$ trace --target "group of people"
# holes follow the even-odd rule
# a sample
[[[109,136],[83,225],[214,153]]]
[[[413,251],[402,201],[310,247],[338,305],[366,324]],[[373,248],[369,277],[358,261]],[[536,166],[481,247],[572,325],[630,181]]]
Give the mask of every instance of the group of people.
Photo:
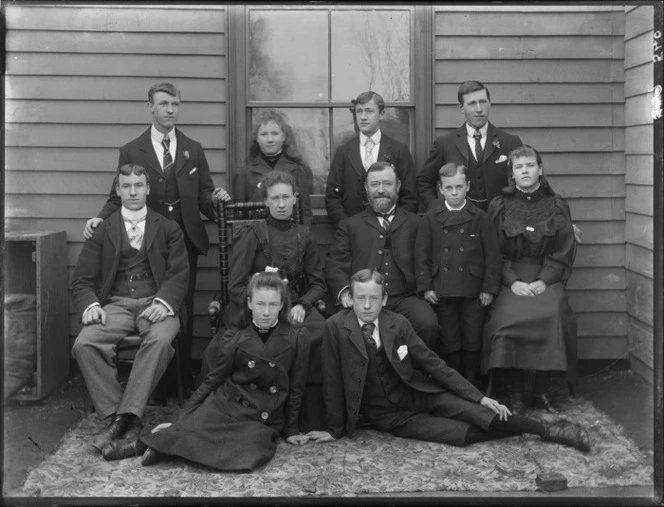
[[[324,264],[311,231],[312,174],[298,153],[290,127],[281,113],[270,110],[256,116],[248,165],[235,175],[232,195],[213,184],[202,147],[175,128],[181,94],[170,82],[152,86],[147,97],[153,126],[123,148],[107,205],[84,226],[85,243],[73,274],[71,294],[84,326],[72,347],[99,417],[109,424],[91,443],[108,460],[140,455],[145,466],[167,457],[182,457],[219,470],[253,470],[273,457],[280,434],[291,445],[330,441],[353,434],[359,423],[400,436],[460,446],[527,432],[586,452],[591,447],[587,429],[566,421],[551,423],[526,417],[527,404],[555,412],[549,393],[550,372],[564,371],[574,379],[576,323],[563,287],[571,272],[577,238],[567,203],[547,184],[539,152],[489,123],[490,95],[483,83],[470,80],[459,87],[457,100],[465,121],[461,128],[436,140],[429,158],[417,174],[408,148],[380,131],[385,105],[381,95],[371,91],[360,94],[350,108],[359,134],[337,149],[330,168],[325,197],[328,215],[337,232]],[[144,430],[141,420],[149,398],[174,354],[172,343],[178,332],[184,379],[192,389],[191,344],[197,256],[207,252],[208,243],[200,213],[214,220],[217,204],[231,200],[266,202],[268,218],[248,225],[233,242],[229,288],[233,319],[204,352],[202,382],[171,421]],[[134,332],[142,339],[125,388],[120,385],[112,358],[113,346]],[[481,393],[481,377],[494,370],[510,389],[506,406]],[[327,293],[332,295],[339,310],[326,320],[314,304]],[[524,370],[536,370],[533,396],[527,399]],[[301,415],[308,405],[319,414],[303,425]],[[303,224],[292,221],[296,204],[303,210]]]

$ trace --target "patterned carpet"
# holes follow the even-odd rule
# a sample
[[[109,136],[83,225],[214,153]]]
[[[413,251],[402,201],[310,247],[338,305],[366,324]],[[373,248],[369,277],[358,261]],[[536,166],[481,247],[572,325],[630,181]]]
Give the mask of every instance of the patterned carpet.
[[[531,436],[517,437],[473,445],[463,449],[446,445],[398,438],[371,430],[360,430],[352,440],[346,438],[327,444],[309,444],[299,447],[280,442],[275,458],[263,468],[252,473],[222,473],[180,460],[164,461],[150,467],[142,467],[138,457],[109,463],[90,452],[88,441],[104,428],[92,414],[86,415],[64,437],[57,451],[29,473],[22,494],[29,497],[274,497],[323,496],[350,497],[370,493],[453,491],[503,492],[536,490],[535,478],[541,472],[560,472],[567,477],[569,487],[652,486],[653,471],[646,458],[620,428],[588,401],[576,398],[562,402],[563,411],[557,418],[580,422],[589,429],[593,449],[587,454]],[[146,422],[152,425],[168,420],[175,407],[150,407]],[[530,412],[543,418],[552,418],[537,412]]]

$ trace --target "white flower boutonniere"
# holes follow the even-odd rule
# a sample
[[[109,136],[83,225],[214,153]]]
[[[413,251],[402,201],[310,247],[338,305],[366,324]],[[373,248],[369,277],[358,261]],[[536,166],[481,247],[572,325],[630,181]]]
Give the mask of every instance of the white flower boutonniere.
[[[492,142],[492,144],[496,149],[500,149],[500,143],[498,139],[494,139]]]
[[[183,155],[186,161],[187,160],[188,160],[190,156],[188,151],[186,149],[183,153]]]
[[[402,345],[397,349],[397,353],[398,355],[400,360],[402,360],[407,356],[408,352],[408,348],[406,345]]]

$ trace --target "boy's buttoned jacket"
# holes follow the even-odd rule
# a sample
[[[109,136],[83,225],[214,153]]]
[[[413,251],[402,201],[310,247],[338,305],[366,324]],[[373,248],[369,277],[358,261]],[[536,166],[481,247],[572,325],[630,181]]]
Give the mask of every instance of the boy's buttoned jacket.
[[[421,221],[417,236],[415,252],[416,276],[418,291],[434,290],[439,297],[478,297],[480,292],[498,295],[501,271],[501,258],[498,237],[495,227],[487,214],[468,201],[462,210],[453,212],[446,207],[445,201],[441,199],[426,213]]]

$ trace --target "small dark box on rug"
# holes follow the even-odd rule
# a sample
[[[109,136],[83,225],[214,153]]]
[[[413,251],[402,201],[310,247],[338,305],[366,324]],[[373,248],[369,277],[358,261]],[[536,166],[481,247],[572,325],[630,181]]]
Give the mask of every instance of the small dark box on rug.
[[[545,472],[537,475],[536,480],[536,484],[542,491],[547,492],[553,492],[562,490],[567,489],[567,480],[565,476],[559,473],[555,472]]]

